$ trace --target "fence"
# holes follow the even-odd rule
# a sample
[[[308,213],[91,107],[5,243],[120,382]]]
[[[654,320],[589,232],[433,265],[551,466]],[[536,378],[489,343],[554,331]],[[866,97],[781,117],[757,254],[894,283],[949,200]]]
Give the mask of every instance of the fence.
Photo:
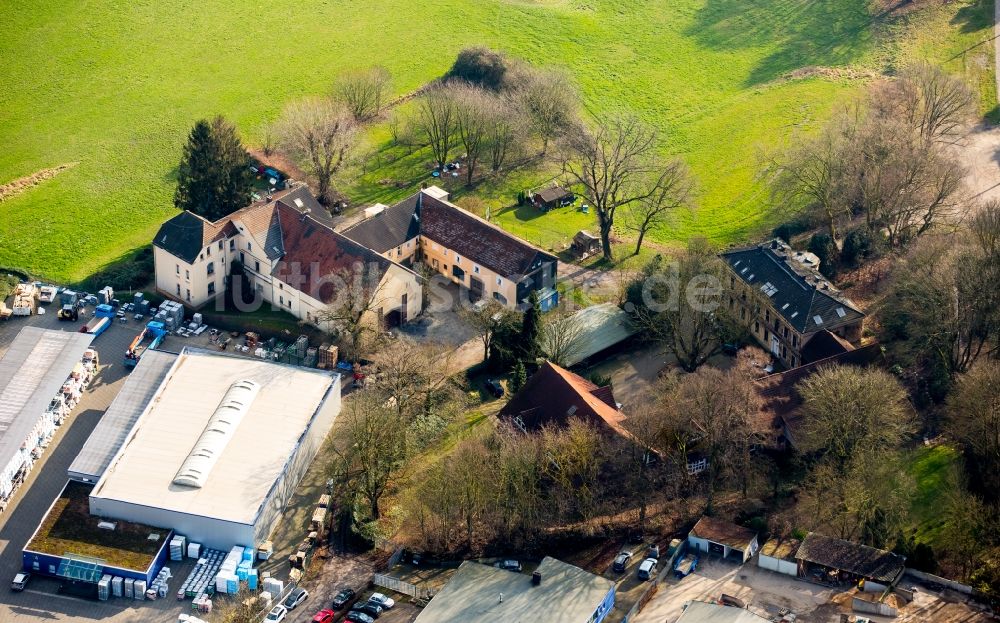
[[[855,596],[852,601],[852,609],[858,612],[881,615],[881,616],[896,617],[899,610],[884,603],[866,600]]]
[[[958,582],[916,570],[907,568],[904,575],[909,576],[919,581],[941,585],[964,594],[972,595],[974,591],[972,587]]]
[[[373,583],[378,586],[384,588],[403,594],[408,595],[416,599],[429,599],[432,593],[427,589],[419,587],[413,584],[391,576],[383,574],[374,574]]]

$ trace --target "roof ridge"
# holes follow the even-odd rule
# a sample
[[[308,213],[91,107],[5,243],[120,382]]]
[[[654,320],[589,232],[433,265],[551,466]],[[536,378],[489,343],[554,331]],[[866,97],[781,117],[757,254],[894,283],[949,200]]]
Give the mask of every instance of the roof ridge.
[[[489,227],[516,242],[540,252],[548,254],[550,253],[526,240],[518,237],[507,231],[501,227],[447,200],[439,199],[428,194],[424,193],[426,198],[440,203],[449,208],[456,210],[460,213]],[[426,189],[421,189],[421,194]]]

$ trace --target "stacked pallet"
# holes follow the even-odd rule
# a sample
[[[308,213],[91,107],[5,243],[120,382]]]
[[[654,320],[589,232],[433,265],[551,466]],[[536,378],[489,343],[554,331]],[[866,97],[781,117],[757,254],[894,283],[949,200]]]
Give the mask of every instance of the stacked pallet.
[[[226,554],[220,550],[205,549],[192,570],[177,593],[177,598],[193,597],[197,599],[206,594],[209,586],[215,579],[219,572]]]
[[[34,285],[30,283],[23,283],[15,286],[13,304],[13,315],[18,316],[26,316],[30,315],[36,311],[37,303],[37,291]]]
[[[170,542],[169,549],[170,561],[181,561],[185,558],[186,542],[186,537],[179,535],[175,535]]]

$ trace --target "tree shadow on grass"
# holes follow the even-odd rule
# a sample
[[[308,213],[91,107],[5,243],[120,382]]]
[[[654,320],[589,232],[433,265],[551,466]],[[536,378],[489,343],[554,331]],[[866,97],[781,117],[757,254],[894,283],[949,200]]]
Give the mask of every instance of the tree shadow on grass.
[[[985,0],[977,0],[977,1],[965,4],[959,8],[950,23],[959,27],[962,33],[971,33],[978,32],[985,29],[991,29],[987,32],[982,34],[992,36],[993,19],[994,19],[992,2]]]
[[[773,80],[796,69],[811,66],[843,66],[856,60],[865,52],[871,39],[871,24],[879,18],[871,15],[864,0],[846,0],[835,2],[827,0],[708,0],[685,33],[703,46],[719,51],[746,51],[751,55],[756,48],[773,50],[757,63],[745,80],[746,86],[753,86]]]

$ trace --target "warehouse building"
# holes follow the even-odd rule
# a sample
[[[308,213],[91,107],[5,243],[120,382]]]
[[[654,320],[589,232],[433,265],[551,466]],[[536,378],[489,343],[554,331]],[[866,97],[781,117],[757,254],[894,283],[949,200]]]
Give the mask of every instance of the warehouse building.
[[[433,598],[416,619],[414,623],[503,623],[519,621],[544,621],[548,623],[601,623],[611,611],[615,602],[615,582],[547,556],[532,575],[512,572],[470,561],[464,562],[447,583]]]
[[[73,480],[96,483],[88,498],[91,516],[169,529],[207,547],[226,550],[235,545],[254,546],[267,541],[294,490],[322,444],[340,408],[340,378],[337,374],[194,349],[184,349],[179,355],[161,354],[144,357],[68,472]]]
[[[75,404],[84,383],[76,383],[81,387],[66,387],[71,376],[77,374],[94,336],[86,333],[67,332],[24,327],[0,360],[0,471],[0,508],[4,507],[25,477],[53,434],[56,424]]]

